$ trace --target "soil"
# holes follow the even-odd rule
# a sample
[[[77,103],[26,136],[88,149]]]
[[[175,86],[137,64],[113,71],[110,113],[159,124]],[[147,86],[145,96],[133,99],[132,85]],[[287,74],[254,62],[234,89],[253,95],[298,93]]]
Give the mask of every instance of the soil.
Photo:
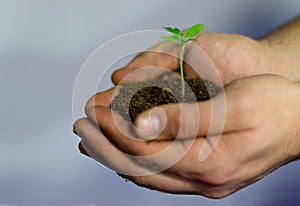
[[[138,115],[144,111],[151,108],[161,105],[173,103],[186,103],[202,101],[209,99],[217,94],[221,90],[216,85],[209,81],[198,78],[193,79],[191,78],[185,78],[186,85],[185,88],[185,94],[186,95],[182,96],[181,84],[181,78],[171,79],[166,76],[167,75],[163,75],[151,81],[122,86],[117,96],[113,100],[111,106],[112,109],[120,114],[125,120],[129,120],[133,122]]]

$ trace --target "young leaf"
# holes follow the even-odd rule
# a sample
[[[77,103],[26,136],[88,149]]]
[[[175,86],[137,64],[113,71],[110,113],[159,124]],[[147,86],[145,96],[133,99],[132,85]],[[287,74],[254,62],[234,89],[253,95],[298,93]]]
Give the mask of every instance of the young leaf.
[[[178,44],[181,44],[181,40],[178,36],[174,35],[172,36],[161,36],[161,40],[162,39],[166,41]]]
[[[193,38],[188,38],[184,41],[186,42],[191,41],[199,41],[199,39]]]
[[[194,25],[188,29],[187,33],[186,34],[186,39],[191,39],[191,38],[196,36],[198,34],[204,29],[204,25],[202,24],[196,24]]]
[[[163,28],[172,33],[179,37],[184,38],[184,34],[181,32],[179,28],[173,27],[175,28],[169,27],[163,27]]]
[[[175,28],[169,27],[163,27],[164,29],[174,34],[176,34],[180,33],[180,30],[179,29],[174,27]]]
[[[161,38],[167,41],[181,45],[180,46],[180,59],[179,63],[181,78],[181,84],[182,94],[183,98],[185,95],[185,86],[183,62],[184,49],[188,41],[194,41],[198,40],[192,37],[194,37],[198,34],[204,29],[204,25],[202,24],[195,24],[187,30],[186,36],[184,36],[183,32],[181,32],[179,28],[173,27],[175,28],[169,27],[162,27],[166,30],[172,33],[174,35],[172,36],[161,36]]]

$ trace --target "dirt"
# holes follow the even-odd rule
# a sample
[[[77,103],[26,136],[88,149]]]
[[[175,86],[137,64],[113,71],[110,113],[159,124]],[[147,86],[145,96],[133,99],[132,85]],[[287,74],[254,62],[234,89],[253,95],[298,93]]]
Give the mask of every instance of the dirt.
[[[186,85],[185,88],[185,96],[182,95],[181,82],[180,78],[173,79],[169,78],[165,75],[151,81],[121,86],[120,90],[117,96],[113,99],[111,107],[114,111],[118,112],[124,119],[134,122],[135,118],[141,113],[146,110],[161,105],[173,103],[188,103],[202,101],[207,100],[216,95],[220,90],[216,85],[209,81],[198,78],[193,79],[191,78],[185,78]]]

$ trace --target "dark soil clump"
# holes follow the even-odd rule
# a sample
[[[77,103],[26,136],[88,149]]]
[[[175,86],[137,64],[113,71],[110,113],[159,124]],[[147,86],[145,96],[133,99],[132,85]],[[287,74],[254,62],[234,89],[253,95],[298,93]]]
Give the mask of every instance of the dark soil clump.
[[[140,83],[123,86],[121,88],[118,95],[113,99],[111,107],[114,111],[118,112],[124,119],[134,122],[137,115],[148,109],[161,105],[173,103],[187,103],[192,102],[203,101],[208,99],[214,96],[218,93],[220,89],[216,85],[209,81],[199,78],[193,79],[189,78],[185,78],[186,85],[185,94],[186,95],[182,96],[181,83],[181,78],[169,79],[164,75],[160,77],[151,81]]]

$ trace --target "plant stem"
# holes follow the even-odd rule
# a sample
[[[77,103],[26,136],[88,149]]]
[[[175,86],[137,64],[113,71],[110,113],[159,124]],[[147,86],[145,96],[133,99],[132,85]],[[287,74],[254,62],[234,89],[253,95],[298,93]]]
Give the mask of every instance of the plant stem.
[[[186,45],[186,42],[183,40],[180,47],[180,65],[181,81],[182,95],[184,98],[185,94],[185,83],[184,76],[183,63],[183,59],[184,49]]]

